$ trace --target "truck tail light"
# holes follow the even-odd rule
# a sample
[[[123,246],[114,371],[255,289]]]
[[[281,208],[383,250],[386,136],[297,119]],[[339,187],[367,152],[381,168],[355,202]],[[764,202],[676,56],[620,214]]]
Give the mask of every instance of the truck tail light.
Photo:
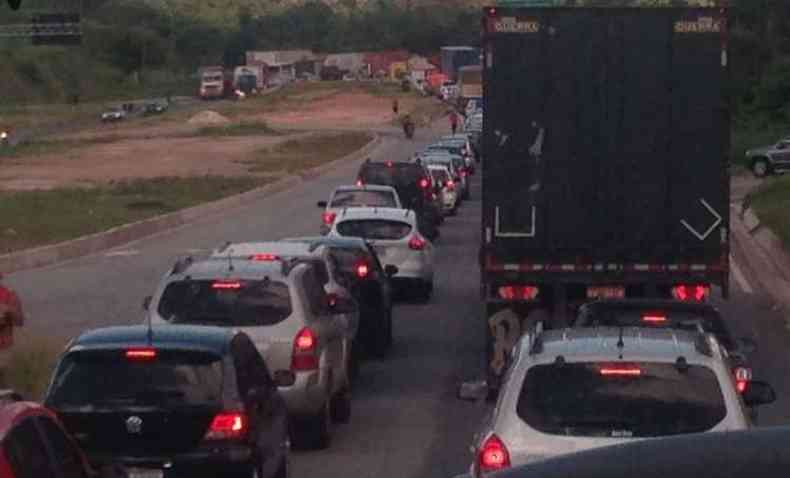
[[[243,437],[247,430],[247,418],[243,413],[237,412],[229,412],[225,411],[218,414],[214,417],[204,438],[206,440],[220,440],[237,439]]]
[[[676,300],[692,302],[703,302],[709,297],[710,291],[710,286],[706,285],[696,285],[680,284],[682,285],[677,285],[672,288],[672,295]]]
[[[511,466],[509,451],[504,443],[496,434],[491,434],[485,441],[479,449],[478,458],[478,465],[481,472],[493,472],[508,468]]]
[[[317,352],[317,338],[314,332],[308,327],[304,327],[299,331],[295,337],[293,345],[291,367],[291,371],[302,371],[317,370],[319,363]]]
[[[539,289],[537,286],[523,285],[507,285],[498,287],[498,294],[501,299],[513,301],[531,301],[536,299],[539,293]]]

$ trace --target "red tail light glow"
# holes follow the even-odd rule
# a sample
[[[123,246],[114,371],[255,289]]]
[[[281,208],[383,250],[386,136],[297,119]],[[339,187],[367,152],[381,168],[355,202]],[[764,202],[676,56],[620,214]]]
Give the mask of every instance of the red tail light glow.
[[[417,236],[413,236],[410,240],[408,244],[410,249],[419,251],[424,249],[427,243],[424,238]]]
[[[752,372],[751,368],[745,367],[737,367],[734,371],[736,382],[736,388],[739,394],[743,394],[746,390],[750,381],[752,380]]]
[[[455,182],[451,180],[448,180],[446,184],[447,189],[451,191],[455,190]]]
[[[684,301],[692,301],[701,302],[707,299],[710,293],[710,287],[705,285],[678,285],[672,288],[673,297],[677,300]]]
[[[497,435],[493,434],[485,440],[479,450],[478,457],[478,465],[481,472],[492,472],[511,467],[510,456],[506,446]]]
[[[369,271],[369,266],[365,263],[364,262],[356,265],[355,270],[355,274],[356,274],[358,278],[362,279],[366,278],[369,274],[370,270]]]
[[[221,412],[215,416],[205,436],[205,440],[221,440],[236,439],[244,436],[247,430],[247,423],[246,416],[239,412]]]
[[[273,254],[256,254],[250,257],[252,261],[268,262],[275,261],[279,259],[279,257]]]
[[[152,348],[140,348],[138,349],[132,349],[126,350],[125,355],[128,360],[142,361],[146,361],[153,360],[157,357],[157,351]]]
[[[600,374],[603,376],[611,376],[630,377],[634,377],[641,376],[641,369],[634,367],[621,367],[613,366],[613,367],[600,368]]]
[[[317,353],[317,338],[314,332],[310,328],[306,327],[298,332],[294,340],[292,355],[291,370],[297,371],[317,370],[319,363]]]
[[[665,323],[667,320],[666,316],[655,314],[650,314],[642,317],[642,321],[646,323],[654,324]]]
[[[500,298],[506,300],[517,300],[522,301],[526,300],[528,301],[535,300],[539,293],[539,288],[535,286],[509,285],[499,287],[498,292]]]
[[[425,189],[429,187],[430,185],[430,181],[426,178],[422,178],[421,180],[420,178],[419,184],[420,188]]]
[[[330,226],[333,224],[337,216],[336,213],[332,212],[325,212],[323,213],[322,214],[322,220],[325,225]]]
[[[468,173],[467,172],[465,169],[462,169],[460,172],[460,176],[462,177],[466,177]]]
[[[237,282],[215,282],[211,285],[213,289],[224,290],[237,290],[242,287],[241,283],[236,281]]]
[[[358,179],[355,184],[360,187],[364,186],[364,184],[362,180],[360,179]]]

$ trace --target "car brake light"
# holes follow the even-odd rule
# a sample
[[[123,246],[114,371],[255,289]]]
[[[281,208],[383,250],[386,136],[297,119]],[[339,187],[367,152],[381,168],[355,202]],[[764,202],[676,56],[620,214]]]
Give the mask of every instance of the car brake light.
[[[708,298],[710,291],[710,287],[705,285],[678,285],[672,288],[672,293],[674,298],[681,301],[692,301],[701,302]]]
[[[254,261],[268,262],[275,261],[279,259],[279,257],[273,254],[256,254],[252,256],[251,255],[251,260]]]
[[[641,376],[641,369],[632,366],[628,367],[620,366],[613,366],[609,367],[604,367],[600,369],[600,374],[603,376],[611,376],[632,377]]]
[[[355,184],[356,184],[356,186],[362,187],[364,184],[362,180],[360,179],[358,179]]]
[[[332,212],[326,212],[322,213],[322,219],[324,224],[328,226],[331,226],[334,222],[337,216],[336,213]]]
[[[421,180],[420,178],[419,184],[420,188],[425,189],[427,189],[430,185],[430,181],[426,178],[422,178]]]
[[[291,368],[292,371],[301,371],[314,370],[318,369],[317,344],[317,338],[311,328],[305,327],[298,332],[294,340],[293,346]]]
[[[155,359],[157,355],[157,351],[152,348],[141,348],[137,349],[130,349],[126,350],[125,354],[126,358],[130,360],[143,361],[151,360]]]
[[[661,323],[665,323],[667,320],[666,316],[655,314],[648,314],[650,315],[645,315],[642,317],[642,321],[646,323],[656,324]]]
[[[455,190],[455,182],[451,180],[448,180],[446,184],[448,190],[452,191]]]
[[[500,298],[506,300],[535,300],[539,293],[539,288],[535,286],[509,285],[499,287],[498,292]]]
[[[370,270],[369,271],[369,266],[365,263],[364,262],[356,265],[355,270],[355,272],[358,278],[362,279],[366,278],[369,274]]]
[[[387,167],[392,168],[393,166],[393,162],[391,161],[387,161],[386,164]]]
[[[460,176],[462,177],[466,177],[467,175],[467,171],[465,169],[461,169],[463,170],[460,170]]]
[[[745,367],[737,367],[734,371],[736,382],[736,388],[739,394],[743,394],[746,390],[750,381],[752,380],[752,369]]]
[[[247,424],[246,416],[238,412],[221,412],[214,417],[205,436],[205,440],[223,440],[241,438],[246,432]]]
[[[493,434],[488,437],[480,448],[478,456],[478,464],[481,472],[492,472],[504,469],[510,467],[510,457],[507,448],[500,438],[497,435]]]
[[[417,250],[418,251],[423,250],[427,243],[424,239],[418,236],[413,236],[410,240],[408,244],[409,248],[413,250]]]
[[[215,282],[211,285],[213,289],[228,290],[236,290],[241,288],[241,282]]]

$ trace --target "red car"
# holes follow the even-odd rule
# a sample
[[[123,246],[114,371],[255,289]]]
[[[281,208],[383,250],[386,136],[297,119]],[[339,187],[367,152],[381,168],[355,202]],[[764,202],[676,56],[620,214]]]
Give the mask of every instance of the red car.
[[[67,433],[54,413],[40,404],[23,401],[13,393],[0,394],[0,478],[89,478],[97,475],[90,469],[82,452]]]

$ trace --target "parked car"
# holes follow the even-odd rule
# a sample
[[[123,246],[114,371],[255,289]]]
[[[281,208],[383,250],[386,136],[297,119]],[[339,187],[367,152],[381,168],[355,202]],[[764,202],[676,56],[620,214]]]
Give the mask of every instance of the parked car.
[[[412,291],[419,299],[428,302],[433,292],[434,265],[433,246],[420,231],[416,212],[409,210],[386,208],[355,208],[343,211],[338,217],[329,235],[340,237],[357,237],[365,239],[374,249],[384,263],[395,265],[399,270],[393,277],[393,282],[404,290]]]
[[[752,426],[746,406],[756,406],[774,402],[775,394],[769,384],[753,381],[743,396],[739,395],[720,345],[713,335],[679,330],[612,327],[542,331],[538,328],[525,334],[515,347],[496,408],[474,439],[474,458],[470,473],[477,478],[503,469],[570,453],[643,439],[693,433],[744,430]]]
[[[431,175],[441,202],[443,215],[455,215],[459,206],[457,186],[449,169],[450,165],[429,164],[428,169]]]
[[[231,328],[138,325],[104,328],[86,332],[71,342],[59,361],[44,403],[55,411],[86,452],[93,466],[120,465],[129,477],[211,476],[226,475],[285,478],[288,471],[288,423],[285,405],[267,365],[247,335]],[[280,374],[278,379],[286,381],[294,377]]]
[[[747,356],[755,351],[756,346],[753,340],[744,338],[734,339],[726,322],[717,309],[712,304],[650,299],[626,299],[624,300],[600,300],[584,304],[579,309],[572,327],[627,327],[664,328],[692,331],[699,330],[714,335],[726,353],[726,357],[732,364],[731,366],[739,393],[744,393],[753,374]]]
[[[144,115],[148,116],[161,114],[167,111],[168,107],[167,104],[157,102],[151,103],[146,104],[144,111]]]
[[[394,265],[381,263],[375,250],[362,238],[345,238],[321,236],[284,239],[283,242],[300,242],[309,244],[311,249],[326,247],[332,251],[337,260],[340,272],[345,284],[359,304],[360,310],[359,330],[357,336],[357,341],[368,353],[380,358],[386,356],[392,346],[393,338],[392,302],[393,298],[391,280],[400,270]]]
[[[324,234],[328,233],[337,215],[338,211],[350,207],[384,207],[401,208],[402,206],[400,199],[396,190],[392,186],[376,185],[364,185],[358,185],[340,186],[334,190],[328,201],[320,201],[317,203],[318,207],[324,209],[322,216],[321,233]]]
[[[3,393],[2,402],[0,406],[0,478],[36,478],[40,477],[79,478],[93,478],[96,474],[89,464],[83,452],[53,412],[40,404],[25,401],[19,396],[12,393]],[[104,473],[105,478],[113,475],[109,473]]]
[[[403,208],[415,211],[418,217],[421,233],[430,240],[436,240],[439,235],[438,227],[442,220],[438,199],[433,191],[433,186],[428,172],[424,165],[416,163],[387,161],[372,161],[368,159],[361,166],[357,176],[356,184],[360,186],[374,184],[392,186],[397,192]]]
[[[779,140],[776,144],[768,146],[759,147],[746,151],[746,158],[754,175],[758,177],[762,177],[774,173],[781,173],[790,170],[790,136]]]
[[[102,122],[112,122],[121,121],[126,119],[127,115],[126,111],[120,107],[113,107],[101,114],[101,118]]]
[[[241,330],[249,336],[275,375],[287,375],[293,379],[279,386],[292,420],[293,438],[299,446],[312,448],[326,448],[331,444],[332,422],[343,423],[350,421],[351,408],[348,325],[341,317],[353,312],[353,305],[325,291],[326,279],[316,264],[322,261],[276,260],[262,257],[258,260],[234,260],[231,256],[197,261],[187,259],[179,261],[166,273],[152,298],[144,301],[150,320],[157,326],[162,324],[219,326]]]

